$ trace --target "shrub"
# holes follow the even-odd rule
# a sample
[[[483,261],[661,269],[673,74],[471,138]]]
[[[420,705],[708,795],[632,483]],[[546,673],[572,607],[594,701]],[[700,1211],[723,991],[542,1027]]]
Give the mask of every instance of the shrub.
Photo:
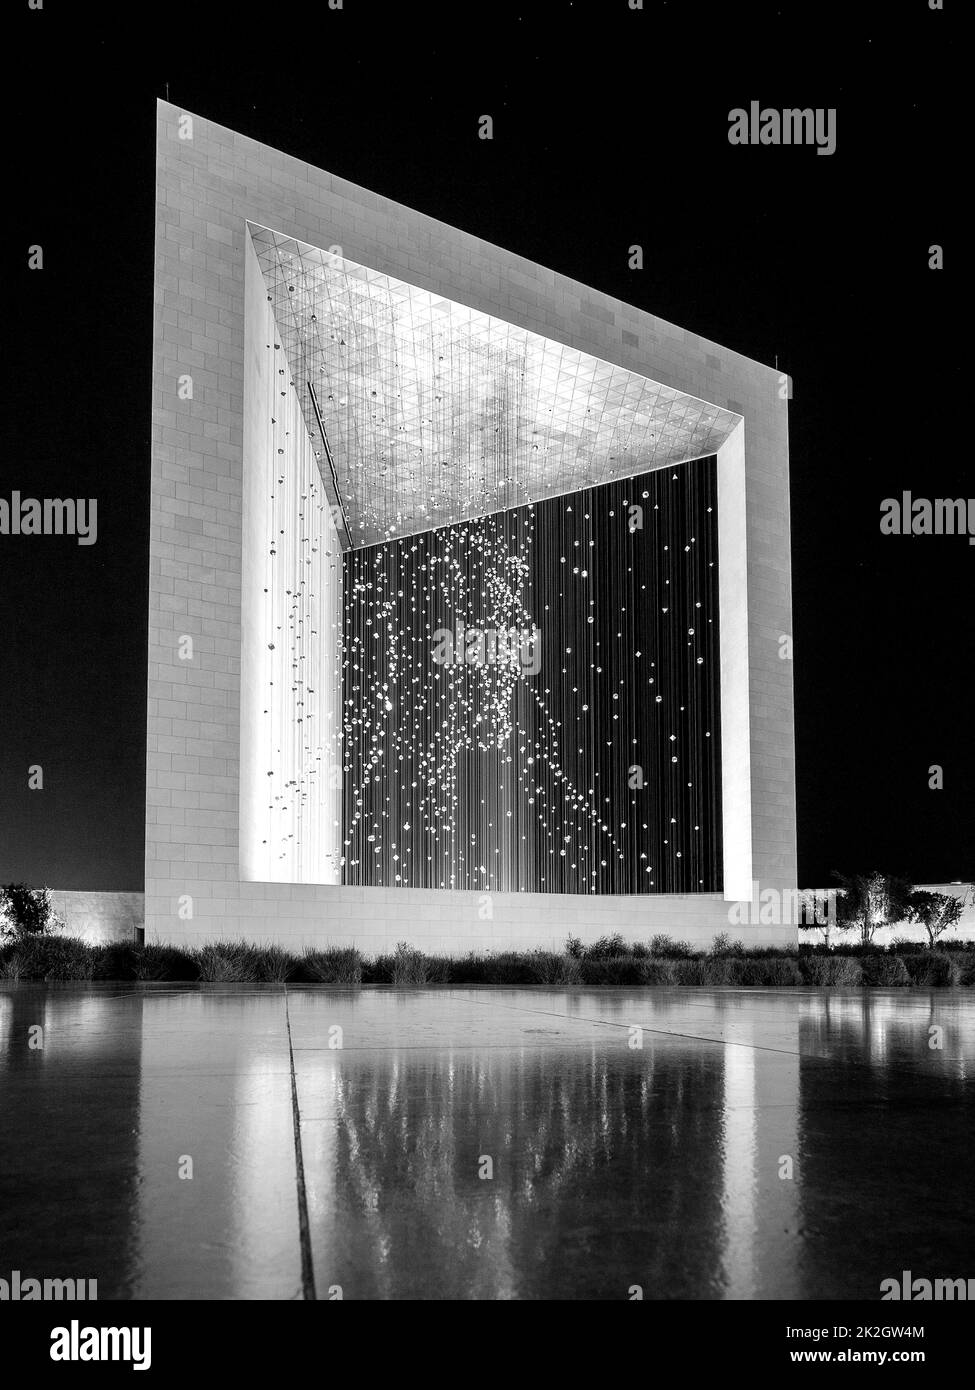
[[[732,941],[730,934],[722,932],[716,934],[707,953],[712,957],[733,956],[731,957],[744,955],[745,949],[741,940]]]
[[[770,958],[767,963],[768,972],[767,983],[776,986],[793,987],[802,985],[802,978],[799,967],[798,960],[792,955],[779,958]]]
[[[581,959],[584,953],[584,947],[581,939],[570,935],[566,941],[566,953],[571,957],[577,959]]]
[[[527,985],[539,983],[537,973],[528,955],[518,952],[509,951],[486,957],[484,982],[492,984],[517,985]]]
[[[546,985],[565,986],[581,983],[582,977],[580,962],[571,956],[542,950],[537,950],[529,954],[528,962],[534,983]]]
[[[429,960],[421,952],[404,942],[399,942],[392,960],[391,983],[395,985],[423,985],[428,982],[430,973]]]
[[[262,982],[285,983],[297,975],[299,968],[299,960],[283,949],[273,945],[264,945],[254,949],[254,965],[257,972],[257,979]]]
[[[650,943],[651,954],[664,956],[670,959],[688,959],[693,958],[694,952],[689,943],[683,940],[674,940],[666,936],[655,936]]]
[[[362,963],[362,983],[367,984],[391,984],[393,972],[393,956],[389,954],[380,954],[370,960],[365,958]]]
[[[965,950],[954,954],[952,958],[957,967],[959,973],[958,984],[965,986],[975,985],[975,952]]]
[[[814,985],[849,987],[860,986],[863,982],[863,976],[860,960],[850,956],[824,955],[814,954],[800,959],[799,968],[803,982]]]
[[[662,937],[661,940],[668,942],[668,948],[665,952],[661,952],[662,955],[668,955],[671,960],[690,960],[694,958],[694,952],[689,941],[670,941],[670,937]]]
[[[15,982],[21,979],[30,977],[22,974],[16,952],[16,948],[6,946],[0,950],[0,980],[6,980]]]
[[[490,983],[488,976],[488,959],[479,953],[472,952],[464,957],[456,958],[450,958],[448,962],[448,984],[483,984]]]
[[[744,958],[732,962],[737,983],[746,986],[767,986],[790,987],[803,983],[798,963],[794,957],[767,956],[766,957]]]
[[[3,965],[4,978],[15,980],[86,981],[92,978],[94,963],[94,950],[89,944],[77,938],[34,935],[22,939],[16,944]]]
[[[910,985],[910,979],[902,958],[880,954],[860,958],[864,984],[875,987],[896,987]]]
[[[925,951],[913,954],[906,954],[901,957],[911,983],[918,986],[939,987],[950,987],[959,984],[961,973],[959,963],[948,955],[938,952]]]
[[[677,976],[677,961],[670,959],[660,959],[651,957],[640,962],[640,982],[647,985],[674,985],[678,983]]]
[[[0,944],[0,978],[15,980],[193,981],[243,983],[299,981],[337,985],[380,984],[410,985],[591,986],[677,985],[707,987],[790,987],[802,983],[816,986],[943,987],[975,985],[975,950],[916,950],[899,956],[877,949],[855,949],[843,956],[801,947],[798,956],[786,950],[739,951],[740,943],[716,942],[707,955],[692,955],[686,944],[659,937],[619,955],[620,936],[602,938],[611,953],[600,958],[592,954],[599,942],[579,956],[547,950],[504,951],[488,955],[473,952],[464,957],[429,956],[402,942],[393,954],[365,960],[355,948],[309,949],[299,959],[277,946],[252,946],[240,941],[209,944],[192,953],[175,947],[118,942],[95,946],[75,938],[37,934]],[[670,955],[657,954],[665,941]]]
[[[297,964],[298,976],[312,982],[341,985],[359,985],[363,979],[362,958],[358,950],[353,948],[308,949]]]
[[[601,937],[584,949],[583,958],[587,960],[603,960],[608,958],[629,956],[631,953],[620,933]]]
[[[194,952],[201,981],[209,983],[256,983],[259,979],[259,950],[240,941],[236,942],[207,944]]]
[[[714,978],[705,978],[705,967],[718,965],[721,963],[709,962],[691,957],[685,957],[674,961],[675,981],[680,986],[698,986],[715,983]]]
[[[843,954],[860,959],[869,958],[888,953],[890,947],[881,946],[873,942],[866,944],[858,941],[843,945]],[[918,943],[911,943],[911,950],[916,952],[919,948]]]
[[[799,983],[798,969],[794,958],[725,955],[707,956],[674,961],[676,984],[715,987],[774,984],[789,985]]]
[[[579,963],[564,957],[561,960],[559,976],[552,983],[565,987],[578,985],[582,983],[581,969]]]
[[[715,988],[729,984],[758,984],[757,980],[743,978],[750,961],[738,959],[734,956],[691,956],[683,960],[675,960],[676,983]]]
[[[434,955],[424,957],[426,964],[426,983],[433,985],[446,984],[450,982],[453,961],[450,957]]]
[[[138,948],[134,961],[135,979],[145,982],[162,981],[198,981],[200,977],[198,962],[193,954],[175,947],[154,943]]]
[[[601,959],[586,959],[580,963],[581,982],[586,985],[638,985],[643,983],[642,970],[643,961],[630,956],[612,956]]]
[[[735,985],[740,984],[741,964],[737,959],[726,956],[715,957],[707,956],[699,961],[701,984],[715,987]]]
[[[93,968],[92,978],[96,980],[131,981],[136,979],[136,966],[138,950],[134,942],[123,941],[92,946]]]
[[[73,938],[56,938],[35,938],[31,945],[43,946],[43,954],[45,961],[44,979],[50,981],[90,980],[93,974],[94,958],[93,948],[86,942]]]

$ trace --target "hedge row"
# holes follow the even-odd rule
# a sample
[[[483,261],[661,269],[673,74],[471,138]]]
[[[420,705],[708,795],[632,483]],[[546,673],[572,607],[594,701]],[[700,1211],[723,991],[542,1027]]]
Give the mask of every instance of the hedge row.
[[[950,986],[975,984],[975,951],[945,953],[925,951],[897,955],[881,952],[861,956],[769,953],[669,957],[645,954],[610,954],[600,957],[537,950],[456,957],[428,956],[402,943],[394,953],[366,959],[355,948],[312,949],[297,957],[276,946],[254,946],[240,942],[214,943],[189,951],[169,946],[122,943],[94,946],[72,937],[33,937],[0,949],[0,977],[8,980],[263,983],[506,985],[841,986]]]

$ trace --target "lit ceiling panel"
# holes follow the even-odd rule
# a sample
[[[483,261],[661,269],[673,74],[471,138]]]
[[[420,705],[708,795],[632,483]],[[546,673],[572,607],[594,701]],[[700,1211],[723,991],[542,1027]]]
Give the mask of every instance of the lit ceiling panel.
[[[329,494],[342,508],[352,546],[363,546],[715,453],[737,424],[740,416],[491,316],[277,233],[251,226],[251,234],[299,399]],[[324,449],[318,411],[329,446]]]

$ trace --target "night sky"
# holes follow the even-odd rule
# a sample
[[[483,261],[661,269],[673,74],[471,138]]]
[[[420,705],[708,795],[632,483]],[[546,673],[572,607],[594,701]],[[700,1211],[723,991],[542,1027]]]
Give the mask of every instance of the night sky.
[[[964,187],[956,143],[957,15],[914,4],[752,4],[702,12],[697,5],[605,0],[444,8],[345,0],[344,8],[78,4],[48,0],[42,12],[8,8],[7,177],[4,449],[0,455],[0,496],[98,497],[98,544],[82,548],[70,537],[0,537],[0,608],[4,633],[0,710],[0,878],[74,888],[142,888],[155,98],[176,103],[789,373],[800,883],[827,884],[831,869],[888,869],[926,882],[975,877],[972,618],[975,551],[962,536],[882,536],[879,505],[887,497],[975,497],[959,352],[952,346],[960,310],[953,229]],[[836,107],[837,151],[729,145],[727,112],[757,99],[766,107]],[[494,141],[476,138],[481,114],[494,115]],[[945,270],[928,269],[930,245],[945,245]],[[27,249],[44,246],[44,270],[27,270]],[[28,791],[29,765],[43,765],[44,790]],[[644,246],[645,269],[628,269],[627,249]],[[931,765],[943,767],[944,789],[928,789]]]

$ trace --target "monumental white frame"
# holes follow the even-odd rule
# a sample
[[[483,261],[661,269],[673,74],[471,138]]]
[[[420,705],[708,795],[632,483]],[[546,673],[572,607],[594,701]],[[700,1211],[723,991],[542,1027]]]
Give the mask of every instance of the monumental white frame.
[[[729,901],[751,900],[755,889],[796,887],[794,743],[791,663],[783,637],[792,633],[786,380],[778,372],[471,236],[166,103],[158,103],[146,812],[146,940],[201,941],[240,936],[288,945],[355,944],[370,952],[406,939],[428,951],[560,945],[569,932],[586,940],[617,931],[636,940],[658,932],[702,944],[729,927]],[[341,247],[344,257],[647,378],[738,417],[718,450],[718,476],[724,894],[601,896],[472,893],[253,880],[241,836],[242,771],[247,767],[247,693],[241,682],[244,500],[247,425],[245,276],[250,222],[316,247]],[[794,941],[795,924],[770,924],[733,931],[755,943]]]

